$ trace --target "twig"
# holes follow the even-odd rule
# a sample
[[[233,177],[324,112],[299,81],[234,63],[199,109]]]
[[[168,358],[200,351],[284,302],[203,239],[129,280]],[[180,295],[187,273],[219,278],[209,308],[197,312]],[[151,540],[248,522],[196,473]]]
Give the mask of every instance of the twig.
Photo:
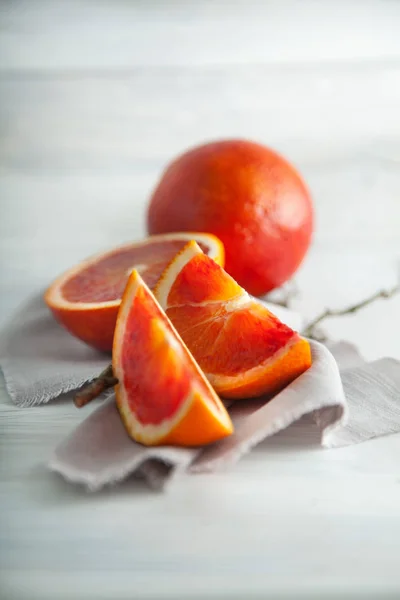
[[[110,364],[98,377],[85,386],[78,392],[76,394],[74,398],[74,403],[79,409],[100,395],[104,391],[114,386],[118,383],[118,379],[113,376],[112,364]]]
[[[315,331],[316,327],[322,323],[326,319],[332,317],[342,316],[354,313],[363,308],[371,304],[378,299],[385,299],[390,298],[400,292],[400,285],[398,285],[393,288],[388,290],[382,290],[377,292],[363,300],[355,304],[343,309],[326,309],[306,326],[302,333],[306,337],[321,340],[321,337],[316,335]]]

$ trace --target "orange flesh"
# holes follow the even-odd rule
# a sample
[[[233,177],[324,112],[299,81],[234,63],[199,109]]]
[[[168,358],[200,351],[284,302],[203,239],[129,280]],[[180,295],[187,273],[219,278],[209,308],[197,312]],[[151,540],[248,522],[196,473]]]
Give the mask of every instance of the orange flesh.
[[[232,376],[258,366],[288,344],[296,333],[280,321],[261,304],[254,302],[247,306],[231,311],[227,310],[227,300],[240,297],[246,297],[242,289],[213,261],[202,255],[197,255],[180,271],[168,296],[168,305],[167,314],[178,330],[182,338],[206,373],[215,373]],[[198,306],[184,304],[194,304],[206,301],[211,303]],[[203,269],[198,269],[200,262]]]
[[[240,378],[236,382],[224,385],[223,395],[227,398],[239,399],[263,395],[271,395],[281,390],[287,385],[304,372],[311,364],[311,354],[310,347],[306,339],[302,339],[297,334],[294,343],[279,356],[273,358],[271,362],[259,373]]]
[[[198,390],[208,396],[210,402],[214,400],[206,386],[201,380],[197,371],[183,349],[179,344],[172,344],[165,335],[168,331],[173,335],[170,327],[156,304],[143,287],[138,286],[131,309],[124,324],[123,346],[120,353],[123,376],[122,382],[127,394],[130,409],[142,424],[158,424],[174,415],[190,393],[193,380],[195,377]]]
[[[217,392],[227,398],[247,398],[278,392],[311,366],[311,350],[308,342],[283,323],[263,305],[249,296],[222,268],[197,248],[195,242],[190,242],[185,250],[168,267],[155,291],[156,296],[160,295],[163,308],[185,343]],[[163,288],[170,279],[171,282],[164,292]]]
[[[61,292],[66,301],[73,303],[79,302],[88,303],[97,303],[117,300],[121,298],[130,273],[135,267],[140,266],[140,273],[144,281],[150,288],[154,287],[163,271],[176,254],[186,245],[187,240],[173,240],[167,241],[153,242],[147,245],[121,249],[90,266],[70,278],[61,288]],[[207,253],[208,247],[200,243],[203,252]]]
[[[204,302],[209,303],[219,301],[225,302],[243,294],[244,290],[229,276],[221,277],[221,268],[216,262],[211,259],[204,261],[204,254],[199,254],[191,259],[189,269],[186,265],[179,273],[169,293],[168,300],[168,306]]]

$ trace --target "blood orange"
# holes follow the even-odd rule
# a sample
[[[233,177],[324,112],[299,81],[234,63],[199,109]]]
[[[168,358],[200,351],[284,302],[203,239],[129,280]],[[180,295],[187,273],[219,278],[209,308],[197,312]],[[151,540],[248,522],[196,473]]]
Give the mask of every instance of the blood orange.
[[[188,240],[195,239],[204,251],[220,264],[224,264],[224,249],[222,243],[215,236],[208,234],[186,232],[152,236],[144,240],[119,247],[93,257],[72,268],[55,280],[47,290],[44,299],[56,318],[68,331],[88,344],[102,351],[111,351],[115,326],[122,295],[130,273],[134,268],[140,272],[145,282],[152,288],[169,262],[184,246]]]
[[[154,291],[156,297],[217,393],[227,398],[244,398],[277,392],[306,370],[311,364],[311,355],[309,343],[270,312],[263,304],[251,297],[214,261],[203,253],[195,241],[191,241],[173,260],[165,270]]]
[[[147,220],[149,234],[197,230],[210,232],[218,236],[224,244],[226,253],[226,271],[251,294],[260,296],[281,285],[295,273],[303,259],[310,244],[313,227],[313,208],[310,194],[302,178],[293,165],[272,150],[262,145],[245,140],[224,140],[202,145],[189,150],[170,163],[158,183],[149,202]]]
[[[173,444],[187,446],[196,446],[210,443],[232,434],[233,427],[227,411],[197,365],[183,342],[139,274],[135,269],[131,274],[123,296],[115,331],[112,363],[114,375],[119,381],[115,389],[117,405],[126,428],[130,436],[137,441],[147,445]]]

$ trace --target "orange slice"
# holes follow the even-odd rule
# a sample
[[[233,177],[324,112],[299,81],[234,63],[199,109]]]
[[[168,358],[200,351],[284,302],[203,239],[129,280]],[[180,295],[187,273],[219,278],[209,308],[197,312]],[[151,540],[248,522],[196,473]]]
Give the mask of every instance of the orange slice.
[[[205,255],[195,241],[191,241],[171,262],[161,277],[154,291],[156,297],[217,393],[228,398],[244,398],[276,393],[311,366],[311,353],[309,343],[290,328],[284,324],[262,304],[253,298],[242,288],[211,258]]]
[[[227,411],[194,360],[183,342],[139,274],[135,269],[131,274],[123,296],[114,336],[112,365],[114,374],[119,382],[115,389],[117,405],[127,431],[132,438],[145,445],[170,444],[188,446],[196,446],[210,443],[232,434],[233,427]]]
[[[55,280],[47,290],[44,297],[46,303],[56,318],[68,331],[88,344],[102,351],[111,351],[115,326],[122,295],[130,273],[134,268],[139,271],[147,285],[153,288],[164,269],[175,255],[184,247],[188,240],[195,239],[204,252],[220,264],[224,264],[224,249],[220,240],[211,234],[199,233],[172,233],[174,234],[155,235],[138,242],[124,245],[93,257],[72,268]]]

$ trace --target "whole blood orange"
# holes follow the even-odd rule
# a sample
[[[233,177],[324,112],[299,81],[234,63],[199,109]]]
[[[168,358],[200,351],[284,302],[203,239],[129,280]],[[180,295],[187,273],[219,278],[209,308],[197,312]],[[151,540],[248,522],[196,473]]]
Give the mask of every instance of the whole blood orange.
[[[246,398],[276,393],[311,366],[311,353],[308,341],[284,324],[259,301],[248,295],[224,269],[203,253],[195,241],[191,241],[173,260],[165,270],[154,290],[156,297],[217,393],[228,398]]]
[[[207,231],[219,237],[225,246],[226,256],[225,269],[252,295],[262,295],[281,285],[293,275],[299,266],[310,244],[313,227],[313,209],[310,195],[302,178],[292,165],[272,150],[257,143],[239,140],[226,140],[203,145],[186,152],[171,163],[163,174],[150,199],[147,218],[148,230],[151,234],[175,231]]]
[[[194,360],[192,356],[138,273],[135,269],[131,274],[124,292],[115,330],[112,358],[113,374],[119,380],[116,389],[116,402],[127,431],[133,439],[146,445],[168,444],[190,446],[208,444],[231,434],[233,430],[232,422],[225,408]]]
[[[135,268],[140,272],[146,284],[153,288],[164,269],[180,249],[184,247],[188,240],[196,239],[203,250],[219,263],[224,264],[224,249],[222,243],[213,235],[198,233],[184,233],[151,236],[144,240],[121,246],[105,252],[86,260],[69,270],[54,281],[47,290],[44,297],[46,303],[58,321],[73,335],[90,345],[102,351],[111,351],[115,326],[122,295],[130,273]]]

